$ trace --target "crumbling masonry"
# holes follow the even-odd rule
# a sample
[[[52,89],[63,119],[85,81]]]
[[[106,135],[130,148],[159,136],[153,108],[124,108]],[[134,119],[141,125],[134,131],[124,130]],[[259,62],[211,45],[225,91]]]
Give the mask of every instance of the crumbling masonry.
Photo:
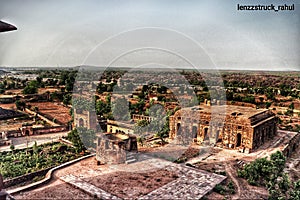
[[[273,137],[276,133],[276,117],[274,113],[269,110],[263,109],[258,109],[247,107],[224,105],[215,105],[213,109],[216,114],[212,115],[212,106],[206,104],[199,106],[184,108],[177,111],[174,115],[170,117],[170,133],[169,135],[170,139],[175,139],[180,142],[182,140],[188,139],[192,142],[199,144],[207,143],[214,144],[221,147],[226,148],[238,149],[242,152],[248,153],[262,145],[267,140]],[[212,121],[212,116],[214,117]]]

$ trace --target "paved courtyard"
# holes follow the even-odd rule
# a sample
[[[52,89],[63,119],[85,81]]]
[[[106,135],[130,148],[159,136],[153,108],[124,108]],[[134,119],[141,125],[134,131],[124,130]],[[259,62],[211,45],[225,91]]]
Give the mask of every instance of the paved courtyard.
[[[139,161],[131,164],[112,165],[108,167],[110,172],[118,171],[137,172],[135,173],[142,172],[152,170],[164,169],[170,171],[175,171],[178,175],[177,179],[143,196],[138,197],[138,199],[198,199],[202,197],[209,192],[218,184],[227,178],[224,176],[220,175],[189,167],[184,165],[177,164],[161,159],[157,158],[153,158],[143,155],[139,155]],[[84,181],[81,177],[85,175],[77,174],[71,174],[71,173],[61,177],[59,179],[73,186],[82,190],[91,195],[101,199],[119,199],[118,197],[105,191],[104,190]],[[128,180],[129,185],[131,180]]]

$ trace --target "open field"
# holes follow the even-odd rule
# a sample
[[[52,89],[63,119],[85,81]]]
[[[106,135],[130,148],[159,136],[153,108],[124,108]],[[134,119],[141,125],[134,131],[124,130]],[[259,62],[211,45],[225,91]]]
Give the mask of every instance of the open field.
[[[38,112],[47,117],[51,119],[56,119],[58,123],[59,122],[65,124],[67,124],[71,119],[71,117],[69,113],[70,108],[62,106],[63,105],[58,105],[54,103],[50,102],[35,102],[33,103],[28,103],[28,105],[30,105],[33,107],[38,107]]]

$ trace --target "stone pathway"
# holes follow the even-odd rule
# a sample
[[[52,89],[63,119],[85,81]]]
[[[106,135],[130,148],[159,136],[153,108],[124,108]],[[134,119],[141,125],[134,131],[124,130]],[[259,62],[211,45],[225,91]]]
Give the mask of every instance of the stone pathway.
[[[96,197],[99,199],[106,199],[119,200],[121,199],[117,197],[95,186],[86,182],[75,176],[70,174],[62,177],[60,177],[60,179],[69,184],[70,184],[75,187],[80,189],[94,197]]]
[[[181,165],[173,165],[167,167],[166,170],[174,171],[178,172],[179,176],[176,180],[169,183],[156,190],[151,192],[145,196],[138,198],[141,199],[195,199],[199,199],[201,198],[210,191],[218,184],[227,178],[224,176],[215,174]]]

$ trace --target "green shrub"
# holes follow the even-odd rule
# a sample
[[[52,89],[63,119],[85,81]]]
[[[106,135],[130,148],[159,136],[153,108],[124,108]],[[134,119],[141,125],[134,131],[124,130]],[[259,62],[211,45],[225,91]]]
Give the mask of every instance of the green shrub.
[[[220,194],[224,194],[226,191],[224,187],[222,185],[218,184],[217,184],[213,190],[214,191]]]

